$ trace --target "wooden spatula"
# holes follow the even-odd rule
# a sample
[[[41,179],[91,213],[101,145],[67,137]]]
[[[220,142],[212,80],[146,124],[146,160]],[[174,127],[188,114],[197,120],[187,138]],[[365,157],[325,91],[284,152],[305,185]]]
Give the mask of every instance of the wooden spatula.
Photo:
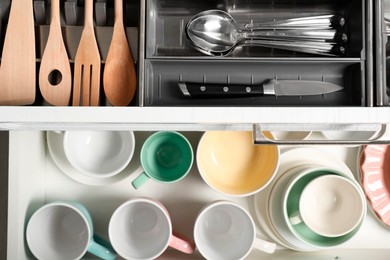
[[[103,80],[105,95],[110,103],[115,106],[125,106],[130,103],[134,96],[136,88],[136,74],[132,55],[127,41],[123,19],[123,0],[115,0],[115,21],[113,35],[105,66]]]
[[[74,106],[99,106],[100,90],[100,82],[101,60],[99,50],[95,36],[93,18],[93,0],[85,0],[85,8],[84,27],[83,31],[76,55],[74,69],[73,105]]]
[[[11,2],[11,7],[2,55],[2,62],[0,70],[0,105],[28,105],[34,103],[36,96],[36,61],[35,36],[33,10],[33,0],[15,0]]]
[[[51,0],[51,17],[50,32],[41,63],[39,75],[39,80],[40,90],[45,100],[52,105],[61,106],[65,106],[69,105],[72,87],[72,75],[69,60],[63,39],[60,20],[60,0]]]

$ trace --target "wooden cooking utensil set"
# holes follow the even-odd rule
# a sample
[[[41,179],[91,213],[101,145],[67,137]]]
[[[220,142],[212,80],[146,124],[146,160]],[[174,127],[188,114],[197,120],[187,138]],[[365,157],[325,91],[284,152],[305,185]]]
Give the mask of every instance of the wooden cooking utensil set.
[[[94,30],[93,11],[93,0],[85,0],[84,27],[75,59],[73,81],[70,63],[61,31],[60,14],[60,0],[51,0],[51,19],[49,36],[41,62],[39,73],[39,85],[42,96],[48,103],[58,106],[69,106],[71,99],[73,106],[99,106],[100,95],[101,58]],[[33,5],[32,0],[12,1],[7,30],[4,43],[0,73],[0,105],[29,105],[35,103],[36,93],[36,62]],[[115,106],[125,106],[129,104],[134,96],[136,88],[136,74],[133,60],[126,36],[123,20],[123,0],[115,0],[115,19],[113,35],[106,62],[103,77],[104,92],[109,102]]]

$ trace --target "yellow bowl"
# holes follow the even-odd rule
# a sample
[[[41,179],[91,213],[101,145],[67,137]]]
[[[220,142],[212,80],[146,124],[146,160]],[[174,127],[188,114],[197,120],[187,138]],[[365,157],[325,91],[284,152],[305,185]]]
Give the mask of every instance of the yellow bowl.
[[[229,196],[249,196],[265,188],[272,180],[277,170],[279,163],[279,149],[277,145],[256,145],[253,143],[252,132],[236,131],[212,131],[204,133],[200,141],[197,150],[197,163],[198,169],[202,177],[207,184],[217,191]]]

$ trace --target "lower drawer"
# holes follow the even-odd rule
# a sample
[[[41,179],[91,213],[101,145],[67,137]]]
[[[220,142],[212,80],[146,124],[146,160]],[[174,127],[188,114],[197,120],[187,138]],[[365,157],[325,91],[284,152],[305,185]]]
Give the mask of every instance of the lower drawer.
[[[135,132],[136,142],[134,157],[130,164],[125,170],[128,175],[121,181],[106,186],[90,186],[79,183],[68,177],[58,168],[50,154],[47,145],[46,132],[10,132],[9,145],[9,163],[8,224],[7,259],[31,259],[32,257],[25,242],[25,229],[27,221],[33,212],[45,203],[56,200],[76,200],[82,202],[91,212],[95,226],[95,233],[107,238],[108,221],[116,208],[130,198],[143,197],[149,197],[161,201],[167,208],[172,218],[173,227],[179,232],[189,237],[193,237],[193,228],[197,214],[204,205],[215,200],[226,200],[233,201],[248,209],[255,220],[258,231],[258,236],[271,241],[266,232],[256,219],[256,214],[254,210],[254,197],[234,198],[222,195],[207,186],[200,176],[195,162],[188,176],[179,182],[171,184],[161,184],[152,181],[137,191],[132,188],[131,182],[142,170],[139,157],[141,145],[152,132]],[[304,259],[388,259],[390,248],[388,240],[390,230],[385,228],[369,210],[367,217],[358,233],[351,240],[344,244],[328,250],[306,253],[292,251],[278,245],[276,252],[270,255],[253,250],[247,259]],[[323,152],[328,152],[344,161],[353,173],[357,174],[357,164],[356,160],[360,147],[330,146],[311,147]],[[169,249],[158,259],[203,259],[198,252],[192,255],[185,255]],[[203,132],[181,132],[190,140],[196,155],[196,147]],[[281,152],[298,147],[282,146]],[[267,193],[267,189],[256,195],[263,196]],[[93,259],[91,255],[86,255],[84,259]]]

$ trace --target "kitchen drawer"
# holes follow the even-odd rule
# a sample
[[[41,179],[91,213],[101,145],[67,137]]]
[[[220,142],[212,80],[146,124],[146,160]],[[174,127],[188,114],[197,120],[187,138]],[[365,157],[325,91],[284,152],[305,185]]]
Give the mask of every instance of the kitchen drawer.
[[[54,107],[47,104],[41,96],[37,84],[37,100],[32,106],[0,106],[0,129],[33,129],[37,130],[75,128],[132,128],[145,129],[149,125],[164,127],[169,126],[207,129],[211,127],[226,128],[243,128],[250,129],[254,123],[263,124],[281,123],[302,125],[315,124],[355,124],[376,123],[381,124],[390,122],[389,107],[376,107],[375,86],[373,76],[373,33],[374,9],[371,1],[357,0],[330,1],[318,0],[308,3],[302,0],[282,1],[199,1],[189,4],[185,1],[177,0],[150,0],[146,1],[126,1],[126,12],[136,15],[127,15],[125,21],[128,38],[138,70],[138,87],[136,97],[130,105],[125,107],[112,107],[104,97],[99,107]],[[228,10],[242,21],[248,21],[252,17],[260,19],[252,10],[267,9],[262,12],[265,19],[273,15],[282,18],[300,14],[314,15],[323,12],[339,12],[354,19],[347,19],[351,37],[349,52],[345,57],[326,57],[260,48],[247,47],[230,57],[208,57],[190,49],[182,32],[184,23],[197,12],[208,8],[219,8]],[[314,97],[268,97],[232,100],[185,100],[180,97],[177,88],[177,80],[255,84],[270,78],[313,80],[326,80],[344,86],[345,91]],[[113,14],[113,2],[98,1],[95,6],[106,5],[105,13],[100,11],[96,20],[96,30],[104,69],[105,59],[112,34]],[[63,14],[63,32],[72,65],[82,27],[82,1],[78,1],[78,18],[67,18]],[[49,13],[42,8],[43,1],[34,0],[36,16],[37,62],[38,69],[48,34],[48,23]],[[0,42],[4,41],[9,1],[2,1],[0,6],[2,19]],[[70,6],[75,1],[66,1]]]
[[[256,220],[253,206],[253,196],[242,198],[231,197],[222,195],[209,188],[200,177],[195,164],[188,176],[179,182],[172,184],[162,184],[151,182],[141,189],[136,191],[131,187],[131,180],[142,171],[139,161],[139,153],[141,144],[152,132],[135,132],[136,140],[135,156],[130,164],[125,170],[129,175],[121,181],[110,185],[96,187],[81,184],[67,177],[55,164],[48,150],[46,140],[46,132],[27,131],[10,132],[8,157],[9,161],[8,170],[2,168],[2,176],[8,175],[8,231],[7,246],[8,252],[7,259],[32,259],[25,242],[24,235],[27,220],[35,210],[45,203],[55,200],[78,200],[85,204],[92,214],[96,233],[103,237],[107,237],[107,227],[110,216],[116,207],[128,199],[142,196],[146,196],[162,201],[167,207],[170,212],[175,229],[190,237],[193,237],[193,227],[197,213],[207,203],[218,199],[231,200],[247,208]],[[279,246],[274,254],[270,255],[253,251],[247,259],[388,259],[390,248],[388,241],[389,230],[378,221],[369,210],[367,217],[358,233],[349,241],[333,248],[316,252],[295,252]],[[316,147],[311,148],[330,153],[346,163],[353,173],[357,173],[357,158],[359,147],[327,146]],[[202,259],[198,252],[193,255],[185,255],[168,249],[159,259]],[[195,150],[202,133],[199,131],[184,131],[183,134],[188,138]],[[268,238],[258,222],[256,222],[259,237]],[[281,147],[282,152],[294,147]],[[94,259],[88,254],[84,259]],[[7,141],[3,134],[1,142]]]

